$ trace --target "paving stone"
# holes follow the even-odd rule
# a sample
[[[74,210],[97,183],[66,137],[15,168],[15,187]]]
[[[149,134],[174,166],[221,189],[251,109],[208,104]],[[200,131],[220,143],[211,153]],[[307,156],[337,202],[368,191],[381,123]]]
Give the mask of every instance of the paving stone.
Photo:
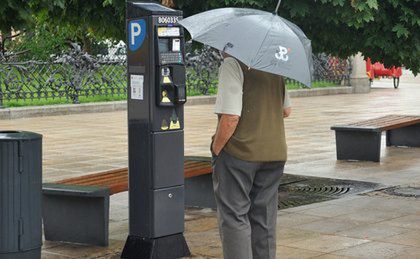
[[[188,221],[188,224],[186,224],[186,232],[205,232],[212,229],[218,229],[217,220],[215,217],[209,218],[204,217],[206,218],[201,218],[194,220],[192,220]]]
[[[324,235],[315,237],[300,241],[289,244],[286,246],[292,247],[315,251],[326,253],[328,253],[339,250],[358,245],[369,242],[368,240],[359,239],[344,237],[329,235]]]
[[[279,227],[278,229],[277,227],[277,244],[280,245],[285,245],[296,242],[302,240],[315,237],[321,236],[322,234],[316,232],[292,228]]]
[[[288,213],[290,214],[280,215],[277,218],[277,225],[280,227],[293,227],[305,224],[316,221],[324,220],[325,218],[317,216],[309,215],[294,213]]]
[[[299,248],[296,248],[284,246],[277,246],[277,250],[276,255],[277,258],[292,259],[301,259],[312,258],[323,253],[320,252],[312,251]]]
[[[386,242],[405,245],[415,246],[420,248],[420,234],[419,230],[413,230],[403,233],[399,234],[381,238],[377,239]],[[419,252],[419,256],[420,258],[420,254]]]
[[[376,242],[372,242],[352,247],[338,251],[332,253],[336,255],[351,256],[361,258],[383,259],[384,258],[393,258],[399,255],[403,256],[409,254],[413,252],[413,248],[409,246],[393,244],[389,243],[378,242],[374,241]]]
[[[410,215],[402,217],[401,217],[386,221],[384,221],[381,223],[392,226],[396,226],[411,229],[415,229],[420,230],[420,217],[417,215]]]
[[[359,238],[371,240],[384,240],[388,237],[390,237],[404,233],[408,232],[409,230],[404,228],[388,226],[380,223],[374,224],[364,225],[356,227],[346,230],[335,233],[341,236]]]
[[[331,125],[346,123],[391,114],[420,115],[420,88],[418,84],[406,84],[402,81],[399,90],[393,89],[392,84],[385,81],[382,88],[374,88],[370,94],[326,96],[299,98],[293,98],[293,115],[285,121],[289,153],[289,159],[284,172],[301,175],[370,181],[391,185],[407,185],[420,186],[420,149],[388,147],[381,145],[381,163],[337,161],[334,132],[330,130]],[[416,258],[420,253],[412,249],[419,246],[417,234],[419,230],[420,210],[420,201],[392,198],[363,196],[357,195],[341,199],[283,210],[278,213],[278,244],[282,255],[299,258],[314,254],[320,258],[344,258],[345,254],[359,256],[356,248],[341,251],[342,255],[336,255],[335,249],[340,249],[366,242],[365,237],[393,245],[391,251],[385,250],[385,256],[392,255],[403,258]],[[127,119],[125,110],[115,112],[78,114],[63,116],[37,117],[11,120],[0,120],[0,130],[25,130],[43,133],[43,181],[48,182],[127,166]],[[115,244],[107,248],[86,247],[67,244],[45,242],[43,253],[44,258],[56,258],[68,256],[72,258],[117,258],[128,234],[128,193],[123,193],[111,196],[110,225],[110,237]],[[214,211],[188,210],[185,235],[195,258],[221,258],[221,248]],[[185,155],[210,156],[209,147],[211,137],[215,131],[217,119],[213,113],[214,105],[186,106],[185,113]],[[370,253],[369,249],[381,251],[381,246],[374,242],[369,246],[360,246],[369,255],[376,256]],[[381,219],[381,223],[369,224]],[[398,233],[405,228],[408,232]],[[406,245],[411,249],[402,249]]]
[[[384,210],[378,210],[375,208],[371,208],[369,209],[368,208],[364,209],[356,210],[351,213],[339,216],[339,218],[343,220],[356,221],[371,223],[378,222],[386,220],[398,218],[407,215],[407,213],[401,211],[395,210],[396,211]]]
[[[318,256],[312,258],[315,259],[353,259],[357,257],[340,256],[331,254],[325,254]]]
[[[358,226],[363,225],[366,223],[355,221],[345,220],[338,218],[325,218],[322,220],[314,221],[312,222],[296,226],[295,227],[295,228],[317,232],[325,234],[333,234],[344,230],[351,229]]]
[[[322,206],[317,208],[309,209],[301,211],[298,211],[299,214],[311,215],[323,217],[334,217],[342,215],[346,215],[350,213],[354,212],[354,208],[346,206],[334,205],[325,205],[327,206]]]
[[[62,245],[51,247],[46,250],[50,256],[56,255],[56,258],[64,257],[77,258],[94,258],[100,256],[110,255],[114,255],[121,252],[125,242],[110,239],[108,247],[103,247],[91,246],[72,244],[66,244],[62,243]]]

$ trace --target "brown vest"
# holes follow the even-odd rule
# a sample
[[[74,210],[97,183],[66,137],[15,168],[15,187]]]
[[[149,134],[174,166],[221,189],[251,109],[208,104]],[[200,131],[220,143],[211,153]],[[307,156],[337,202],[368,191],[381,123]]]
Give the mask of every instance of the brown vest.
[[[233,135],[226,145],[223,150],[229,154],[239,159],[252,162],[283,161],[287,161],[287,147],[285,139],[285,135],[283,115],[283,107],[285,88],[284,79],[280,76],[252,69],[248,69],[244,64],[240,63],[244,75],[243,94],[243,103],[241,117],[237,127]]]

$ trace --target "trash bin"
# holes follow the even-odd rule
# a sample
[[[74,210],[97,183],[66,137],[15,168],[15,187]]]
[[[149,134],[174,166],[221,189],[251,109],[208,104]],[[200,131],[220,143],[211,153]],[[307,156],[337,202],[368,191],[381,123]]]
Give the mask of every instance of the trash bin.
[[[12,259],[41,258],[42,234],[41,201],[42,179],[42,135],[30,132],[16,131],[0,131],[0,259]]]

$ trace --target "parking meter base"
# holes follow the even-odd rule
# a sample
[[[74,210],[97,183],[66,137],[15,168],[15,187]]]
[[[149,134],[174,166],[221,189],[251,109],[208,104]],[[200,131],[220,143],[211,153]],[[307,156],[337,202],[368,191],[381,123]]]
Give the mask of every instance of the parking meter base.
[[[178,234],[157,238],[146,238],[135,236],[130,235],[127,239],[126,243],[121,256],[122,259],[172,259],[186,257],[191,255],[191,254],[185,239],[182,233]]]

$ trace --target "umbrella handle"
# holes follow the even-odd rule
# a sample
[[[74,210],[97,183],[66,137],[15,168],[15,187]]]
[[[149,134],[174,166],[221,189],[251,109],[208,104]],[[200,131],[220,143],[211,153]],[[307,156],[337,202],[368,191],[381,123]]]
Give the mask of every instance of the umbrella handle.
[[[281,2],[281,0],[279,0],[274,13],[275,14],[276,14],[277,16],[278,12]]]
[[[227,48],[233,48],[233,44],[229,42],[228,42],[223,49],[222,53],[223,52],[225,52]]]

